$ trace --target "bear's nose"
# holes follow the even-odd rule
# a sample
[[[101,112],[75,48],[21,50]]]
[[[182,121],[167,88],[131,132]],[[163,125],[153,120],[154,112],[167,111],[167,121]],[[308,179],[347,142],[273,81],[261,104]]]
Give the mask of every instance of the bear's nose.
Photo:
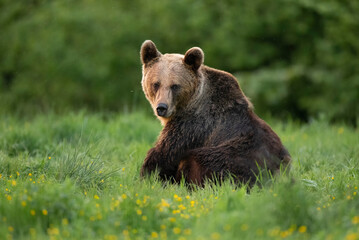
[[[156,109],[157,111],[157,115],[162,117],[166,115],[168,107],[167,104],[161,103],[159,103]]]

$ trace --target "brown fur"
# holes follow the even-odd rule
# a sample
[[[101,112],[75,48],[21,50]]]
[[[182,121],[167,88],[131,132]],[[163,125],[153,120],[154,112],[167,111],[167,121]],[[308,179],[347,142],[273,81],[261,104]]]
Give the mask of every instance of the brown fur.
[[[215,177],[221,179],[231,174],[240,183],[248,182],[253,184],[259,171],[258,166],[266,169],[273,173],[277,173],[281,165],[287,167],[290,163],[291,159],[289,154],[282,144],[279,138],[267,124],[254,113],[251,104],[243,93],[234,77],[229,73],[211,68],[203,65],[204,54],[200,48],[189,49],[185,55],[169,54],[162,55],[151,41],[145,41],[141,49],[141,58],[143,65],[143,75],[142,84],[145,94],[156,114],[156,108],[161,102],[168,105],[166,116],[158,117],[164,126],[154,148],[149,150],[141,170],[141,176],[158,169],[160,177],[165,180],[174,180],[179,181],[183,176],[186,182],[202,186],[205,180]]]

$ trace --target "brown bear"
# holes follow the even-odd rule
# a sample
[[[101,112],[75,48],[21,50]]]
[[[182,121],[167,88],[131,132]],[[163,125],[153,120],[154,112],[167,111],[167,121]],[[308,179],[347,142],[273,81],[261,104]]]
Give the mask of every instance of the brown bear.
[[[150,103],[155,114],[164,126],[154,147],[148,151],[141,170],[141,176],[152,173],[157,169],[160,178],[164,180],[179,181],[184,178],[186,182],[202,186],[206,180],[222,179],[230,175],[239,183],[247,183],[251,185],[255,182],[261,168],[271,173],[276,173],[282,167],[287,168],[291,161],[291,157],[274,131],[261,119],[253,112],[252,105],[243,93],[235,77],[228,73],[203,65],[204,53],[200,48],[194,47],[188,50],[184,56],[179,54],[161,54],[152,41],[148,40],[142,44],[140,55],[143,66],[142,86],[146,97]]]

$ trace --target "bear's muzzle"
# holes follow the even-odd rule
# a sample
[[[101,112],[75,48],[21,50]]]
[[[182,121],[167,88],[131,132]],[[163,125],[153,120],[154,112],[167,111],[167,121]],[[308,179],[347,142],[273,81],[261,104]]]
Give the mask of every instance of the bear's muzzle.
[[[163,103],[159,103],[156,109],[157,113],[158,116],[162,117],[166,116],[168,108],[168,105]]]

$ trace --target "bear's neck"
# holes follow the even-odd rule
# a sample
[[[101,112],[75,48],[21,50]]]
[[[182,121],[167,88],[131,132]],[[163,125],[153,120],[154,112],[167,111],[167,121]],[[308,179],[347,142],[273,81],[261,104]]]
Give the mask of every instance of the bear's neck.
[[[208,83],[205,78],[206,78],[205,73],[201,72],[198,77],[199,84],[198,85],[195,91],[191,100],[188,104],[183,110],[183,111],[188,112],[195,113],[193,114],[198,114],[202,112],[202,107],[206,107],[207,104],[208,106],[208,96],[209,98],[208,89]],[[202,68],[205,66],[201,67]]]
[[[190,112],[196,114],[207,114],[211,112],[213,114],[220,114],[225,112],[229,110],[232,111],[234,109],[246,112],[251,109],[251,104],[247,98],[242,91],[235,77],[229,73],[208,67],[204,65],[200,68],[201,74],[199,77],[200,82],[194,94],[191,102],[187,105],[186,109],[182,109],[187,113]]]

